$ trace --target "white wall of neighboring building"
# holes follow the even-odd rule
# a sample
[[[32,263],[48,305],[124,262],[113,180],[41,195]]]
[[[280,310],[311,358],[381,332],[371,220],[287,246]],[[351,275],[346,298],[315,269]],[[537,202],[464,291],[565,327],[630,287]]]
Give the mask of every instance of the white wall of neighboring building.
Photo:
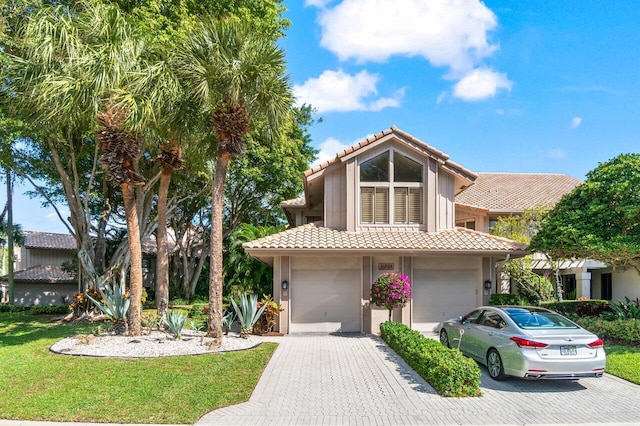
[[[601,275],[607,273],[612,273],[612,302],[618,302],[624,300],[626,296],[633,300],[633,299],[640,298],[640,273],[633,268],[631,268],[624,271],[613,271],[610,269],[600,269],[592,271],[592,298],[599,300],[601,292]]]

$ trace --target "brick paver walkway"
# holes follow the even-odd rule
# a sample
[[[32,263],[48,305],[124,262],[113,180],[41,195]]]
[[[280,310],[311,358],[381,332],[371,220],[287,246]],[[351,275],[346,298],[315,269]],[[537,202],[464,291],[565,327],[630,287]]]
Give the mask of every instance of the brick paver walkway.
[[[379,338],[366,335],[308,335],[288,335],[281,339],[280,344],[248,402],[214,411],[203,416],[195,425],[303,425],[307,424],[360,425],[497,424],[558,424],[621,423],[640,424],[640,387],[607,375],[601,379],[583,379],[579,381],[543,381],[535,382],[512,379],[504,382],[492,381],[483,368],[482,387],[484,396],[477,398],[445,398],[440,396],[422,379],[418,376]]]

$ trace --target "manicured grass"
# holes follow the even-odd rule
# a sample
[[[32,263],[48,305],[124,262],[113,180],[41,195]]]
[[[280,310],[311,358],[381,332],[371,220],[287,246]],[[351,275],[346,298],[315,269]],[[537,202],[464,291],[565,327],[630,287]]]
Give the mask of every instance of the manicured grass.
[[[200,416],[213,409],[242,402],[247,400],[277,345],[265,344],[255,349],[216,355],[212,354],[150,359],[111,359],[57,355],[50,352],[49,347],[61,338],[89,331],[94,325],[56,325],[46,322],[50,317],[15,314],[0,314],[0,419],[89,422],[140,423],[194,423]]]
[[[640,348],[636,347],[619,345],[607,345],[605,348],[607,355],[606,372],[619,377],[636,384],[640,384]]]

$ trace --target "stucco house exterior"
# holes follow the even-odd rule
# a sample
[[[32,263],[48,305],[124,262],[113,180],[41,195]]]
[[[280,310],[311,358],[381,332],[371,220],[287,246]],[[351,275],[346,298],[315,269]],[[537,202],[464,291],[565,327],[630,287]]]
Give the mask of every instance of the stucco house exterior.
[[[391,127],[337,154],[334,158],[307,171],[304,176],[304,197],[282,203],[291,226],[286,231],[243,244],[245,251],[274,268],[274,300],[284,307],[279,319],[279,332],[358,332],[377,333],[379,324],[387,319],[387,311],[369,304],[371,282],[381,273],[397,271],[408,275],[413,285],[413,298],[407,306],[394,312],[394,319],[422,331],[431,331],[440,321],[464,314],[475,307],[488,302],[489,293],[496,290],[495,264],[498,260],[527,254],[523,245],[476,230],[456,227],[455,197],[474,183],[479,175],[450,160],[448,155],[396,127]]]
[[[487,232],[499,216],[521,215],[525,210],[541,206],[551,208],[566,194],[582,183],[581,180],[562,174],[538,173],[479,173],[474,185],[457,195],[455,201],[456,225]],[[618,301],[628,297],[632,299],[640,297],[640,274],[634,269],[614,271],[601,262],[583,259],[561,261],[559,265],[565,296]],[[551,270],[548,260],[542,254],[534,254],[533,271],[542,274]],[[512,291],[508,281],[502,283],[499,292],[508,292]]]
[[[79,291],[78,279],[62,269],[61,264],[74,260],[76,245],[75,238],[69,234],[29,231],[21,231],[25,238],[25,242],[22,247],[15,247],[14,254],[14,304],[19,305],[57,305],[71,303],[73,294]],[[153,236],[142,242],[143,260],[143,285],[148,288],[155,286],[156,256],[156,246],[155,237]],[[8,276],[0,276],[0,303],[7,303],[8,285]],[[175,247],[171,244],[170,251]]]
[[[77,247],[73,235],[65,234],[29,231],[21,231],[25,238],[25,242],[22,247],[16,247],[14,254],[15,259],[14,270],[14,302],[18,305],[57,305],[70,303],[74,292],[78,291],[77,280],[70,274],[62,270],[61,265],[73,260],[73,250]],[[0,280],[6,288],[7,277],[3,276]],[[6,295],[6,290],[2,293]]]

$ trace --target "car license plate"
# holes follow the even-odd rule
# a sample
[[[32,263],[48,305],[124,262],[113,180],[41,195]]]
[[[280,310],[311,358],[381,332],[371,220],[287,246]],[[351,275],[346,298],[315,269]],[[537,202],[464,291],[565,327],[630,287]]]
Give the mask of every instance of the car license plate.
[[[577,353],[577,351],[576,346],[560,346],[560,354],[563,355],[576,355]]]

